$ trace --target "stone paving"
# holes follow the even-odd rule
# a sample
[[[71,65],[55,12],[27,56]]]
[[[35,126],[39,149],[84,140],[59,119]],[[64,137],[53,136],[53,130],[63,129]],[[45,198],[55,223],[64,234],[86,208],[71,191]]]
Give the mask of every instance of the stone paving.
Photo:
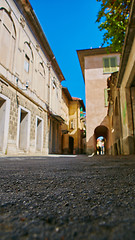
[[[0,240],[7,240],[57,240],[108,240],[106,239],[114,240],[135,239],[135,156],[123,156],[119,157],[103,156],[96,156],[90,157],[81,155],[74,157],[67,156],[62,157],[58,156],[46,157],[0,157]]]

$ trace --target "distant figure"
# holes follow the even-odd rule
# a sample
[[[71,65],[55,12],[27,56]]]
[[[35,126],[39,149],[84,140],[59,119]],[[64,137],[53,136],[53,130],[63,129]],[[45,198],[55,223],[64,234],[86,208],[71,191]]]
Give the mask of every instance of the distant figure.
[[[98,147],[99,155],[101,155],[101,147],[100,146]]]

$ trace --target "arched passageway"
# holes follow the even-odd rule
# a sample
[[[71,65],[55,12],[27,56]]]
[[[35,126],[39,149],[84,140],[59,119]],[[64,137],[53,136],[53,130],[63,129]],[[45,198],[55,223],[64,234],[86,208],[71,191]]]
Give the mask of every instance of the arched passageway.
[[[108,128],[102,125],[101,125],[97,127],[96,128],[94,132],[95,146],[95,151],[97,155],[103,155],[107,153],[108,145],[108,135],[109,133]]]

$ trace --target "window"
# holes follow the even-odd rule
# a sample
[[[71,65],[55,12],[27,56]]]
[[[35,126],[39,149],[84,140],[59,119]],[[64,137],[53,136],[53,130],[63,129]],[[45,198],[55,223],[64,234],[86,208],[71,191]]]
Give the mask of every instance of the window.
[[[38,151],[42,151],[43,145],[43,119],[37,116],[36,117],[36,150]]]
[[[71,119],[73,120],[70,120],[70,129],[75,129],[75,119]]]
[[[52,83],[53,89],[57,89],[55,88],[57,87],[55,77],[52,78]]]
[[[118,70],[117,65],[117,58],[115,57],[111,57],[109,58],[103,58],[103,73],[112,73],[117,71]]]
[[[5,9],[3,8],[4,7],[0,8],[0,29],[1,34],[0,49],[0,54],[1,62],[5,67],[11,71],[12,71],[14,56],[15,52],[15,48],[16,32],[14,23],[11,17],[9,12]]]
[[[27,73],[29,72],[29,64],[30,60],[28,56],[27,55],[26,53],[25,55],[24,68]]]
[[[17,139],[17,148],[18,146],[21,150],[25,151],[28,151],[30,142],[30,111],[21,106],[19,106],[18,113],[18,122]]]

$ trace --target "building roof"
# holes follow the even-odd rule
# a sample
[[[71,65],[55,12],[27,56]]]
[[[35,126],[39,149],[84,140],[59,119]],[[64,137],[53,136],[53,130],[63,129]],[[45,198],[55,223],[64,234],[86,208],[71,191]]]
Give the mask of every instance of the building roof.
[[[77,97],[71,97],[70,93],[69,92],[68,88],[64,87],[62,87],[62,90],[67,97],[70,101],[79,101],[81,106],[83,107],[83,111],[85,111],[85,107],[84,103],[82,99]]]
[[[61,70],[59,66],[53,53],[45,35],[39,22],[29,1],[30,0],[14,0],[15,3],[21,11],[23,15],[24,15],[29,26],[35,36],[36,39],[45,53],[47,57],[49,62],[52,66],[58,77],[60,82],[64,80],[66,80],[65,79]]]
[[[128,60],[129,56],[132,46],[133,41],[135,37],[135,0],[132,0],[132,2],[130,12],[129,21],[125,37],[124,44],[122,52],[122,55],[120,65],[120,70],[119,70],[117,86],[120,87],[124,74]]]
[[[76,97],[72,97],[72,100],[81,100],[81,98]]]
[[[83,108],[84,113],[85,111],[85,106],[83,100],[81,98],[73,97],[72,96],[72,101],[79,101],[80,104]]]
[[[66,87],[62,87],[62,90],[67,97],[69,101],[70,100],[71,102],[72,98],[70,94],[69,91]]]
[[[117,53],[113,51],[112,50],[110,47],[105,47],[103,48],[97,48],[89,49],[81,50],[77,50],[77,53],[79,60],[82,72],[84,80],[85,82],[84,69],[85,69],[84,62],[84,58],[88,56],[94,56],[106,54]]]

